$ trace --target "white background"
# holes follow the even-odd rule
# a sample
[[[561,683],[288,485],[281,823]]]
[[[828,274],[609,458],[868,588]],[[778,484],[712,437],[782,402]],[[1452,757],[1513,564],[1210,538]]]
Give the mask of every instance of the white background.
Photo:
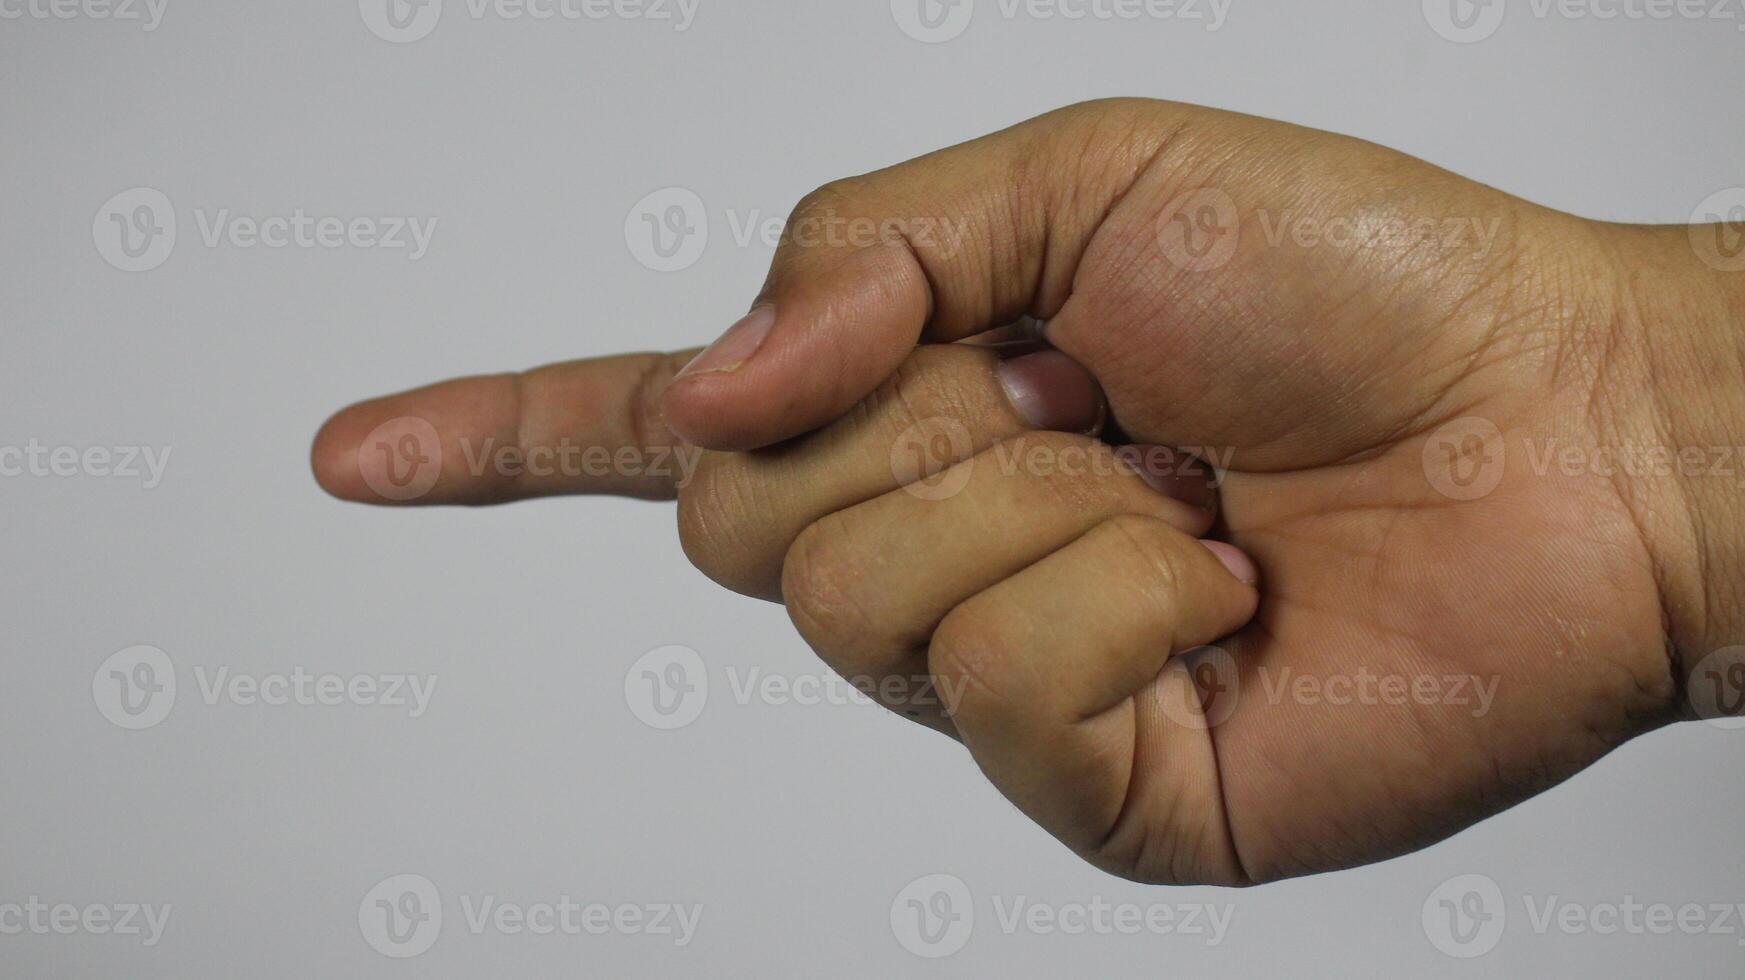
[[[667,507],[612,501],[551,501],[490,511],[380,512],[325,499],[308,475],[306,446],[324,416],[347,401],[452,375],[708,341],[744,310],[767,268],[768,248],[736,245],[726,215],[781,217],[805,191],[1091,97],[1134,94],[1206,103],[1364,136],[1537,201],[1598,218],[1683,222],[1713,192],[1745,184],[1745,4],[1727,21],[1570,20],[1513,0],[1495,36],[1471,45],[1442,39],[1413,0],[1234,0],[1226,22],[1005,17],[987,0],[957,39],[924,45],[901,32],[886,1],[704,0],[689,31],[651,20],[476,19],[453,0],[427,38],[395,45],[370,32],[354,0],[284,3],[169,0],[161,24],[34,16],[0,20],[0,444],[172,447],[164,481],[26,476],[1,479],[0,902],[170,903],[162,943],[108,935],[0,935],[0,973],[10,976],[1203,976],[1734,976],[1745,936],[1535,935],[1521,902],[1745,902],[1743,733],[1692,725],[1638,741],[1564,786],[1427,851],[1380,866],[1241,892],[1130,886],[1087,868],[1004,803],[955,745],[873,707],[735,704],[727,670],[821,674],[780,609],[722,593],[685,564]],[[578,903],[702,903],[701,929],[684,949],[654,936],[473,935],[460,897],[534,903],[571,895]],[[389,708],[207,705],[194,668],[249,673],[436,674],[439,686],[424,717]],[[205,247],[195,214],[411,216],[438,222],[430,252]],[[1217,948],[1189,936],[1004,935],[992,902],[1235,903],[1229,935]],[[92,675],[109,655],[138,643],[162,648],[178,669],[179,698],[163,723],[140,732],[111,725],[93,703]],[[676,732],[649,729],[626,706],[624,674],[646,651],[674,643],[700,652],[713,688],[702,716]],[[426,875],[444,900],[445,925],[430,951],[406,961],[383,958],[359,930],[358,903],[386,877]],[[113,194],[143,185],[171,199],[180,224],[176,250],[151,272],[119,272],[98,253],[92,219]],[[688,187],[706,203],[713,235],[688,270],[651,272],[626,247],[626,215],[652,190]],[[1508,925],[1493,952],[1465,961],[1440,953],[1420,921],[1426,898],[1455,875],[1486,875],[1504,895]],[[892,901],[916,878],[945,874],[966,883],[976,924],[961,952],[931,961],[907,952],[892,929]]]

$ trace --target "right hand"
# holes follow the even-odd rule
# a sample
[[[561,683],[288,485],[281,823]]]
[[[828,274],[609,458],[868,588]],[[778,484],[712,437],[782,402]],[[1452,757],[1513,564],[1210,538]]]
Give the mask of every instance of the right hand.
[[[1119,426],[1136,442],[1196,448],[1225,467],[1222,534],[1260,564],[1259,616],[1222,646],[1233,669],[1208,694],[1200,726],[1137,725],[1125,750],[1152,775],[1107,826],[1050,827],[1103,867],[1150,881],[1244,883],[1361,864],[1425,845],[1564,779],[1620,743],[1679,715],[1683,679],[1701,654],[1743,635],[1731,606],[1707,601],[1732,545],[1717,510],[1696,508],[1712,491],[1673,477],[1628,478],[1592,465],[1538,467],[1545,456],[1597,460],[1605,449],[1733,438],[1745,412],[1710,416],[1666,405],[1686,392],[1666,377],[1719,370],[1688,331],[1647,333],[1679,317],[1738,321],[1725,281],[1697,264],[1682,230],[1623,229],[1544,210],[1366,143],[1207,110],[1126,100],[1076,107],[893,169],[825,188],[802,203],[758,305],[775,313],[760,344],[747,327],[667,389],[664,417],[628,393],[671,360],[549,368],[533,391],[588,391],[588,404],[625,407],[578,419],[500,383],[465,382],[355,408],[330,425],[316,454],[326,485],[353,496],[357,435],[396,413],[435,415],[445,439],[470,427],[660,445],[671,428],[703,446],[747,450],[811,430],[845,413],[897,370],[918,340],[953,341],[1027,313],[1048,321],[1047,338],[1097,376]],[[989,774],[1030,813],[1049,808],[1048,786],[1002,755]],[[1362,676],[1406,685],[1407,697],[1334,704]],[[905,233],[870,242],[828,234],[858,221]],[[654,494],[659,488],[581,482],[570,489]],[[713,528],[726,548],[755,518]],[[1494,702],[1476,708],[1472,685],[1494,685]],[[432,498],[468,499],[464,480]],[[992,758],[965,734],[985,769]]]

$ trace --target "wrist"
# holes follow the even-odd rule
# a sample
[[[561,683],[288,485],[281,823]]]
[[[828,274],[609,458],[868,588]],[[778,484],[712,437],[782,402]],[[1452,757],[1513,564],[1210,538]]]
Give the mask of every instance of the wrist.
[[[1609,227],[1618,273],[1612,328],[1614,341],[1604,371],[1609,437],[1620,454],[1639,462],[1619,475],[1620,488],[1639,525],[1659,586],[1675,680],[1687,687],[1699,665],[1717,651],[1745,643],[1745,507],[1745,271],[1727,271],[1694,242],[1701,229]]]

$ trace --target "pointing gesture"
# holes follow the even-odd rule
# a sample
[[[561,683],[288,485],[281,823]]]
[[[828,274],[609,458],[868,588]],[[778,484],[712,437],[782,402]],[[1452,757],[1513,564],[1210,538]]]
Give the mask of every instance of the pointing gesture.
[[[803,200],[751,310],[704,353],[634,355],[452,382],[351,407],[326,424],[313,451],[318,479],[338,497],[381,503],[497,503],[535,495],[606,493],[679,501],[679,531],[692,561],[730,589],[786,603],[801,635],[836,670],[878,692],[888,707],[962,740],[982,770],[1024,812],[1098,867],[1145,881],[1242,884],[1370,862],[1425,845],[1563,780],[1626,740],[1681,717],[1726,709],[1727,649],[1745,634],[1726,586],[1738,573],[1735,489],[1690,467],[1635,469],[1606,464],[1632,445],[1671,452],[1740,443],[1745,415],[1738,369],[1745,290],[1682,229],[1609,226],[1542,209],[1365,142],[1166,102],[1117,101],[1079,106],[877,173],[829,185]],[[1045,344],[960,343],[1025,317],[1044,322]],[[801,234],[829,220],[878,230],[869,237]]]

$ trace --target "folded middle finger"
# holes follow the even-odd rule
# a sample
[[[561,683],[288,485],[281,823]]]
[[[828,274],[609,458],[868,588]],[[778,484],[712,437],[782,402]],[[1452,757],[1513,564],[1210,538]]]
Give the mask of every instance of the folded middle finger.
[[[960,344],[922,347],[870,397],[833,425],[792,442],[752,453],[707,453],[679,495],[679,531],[687,555],[710,579],[743,594],[780,602],[782,566],[788,549],[803,530],[821,518],[906,486],[920,484],[1009,437],[1035,430],[1089,433],[1099,428],[1106,412],[1100,390],[1091,375],[1064,354],[1051,350],[1003,361],[993,349]]]

